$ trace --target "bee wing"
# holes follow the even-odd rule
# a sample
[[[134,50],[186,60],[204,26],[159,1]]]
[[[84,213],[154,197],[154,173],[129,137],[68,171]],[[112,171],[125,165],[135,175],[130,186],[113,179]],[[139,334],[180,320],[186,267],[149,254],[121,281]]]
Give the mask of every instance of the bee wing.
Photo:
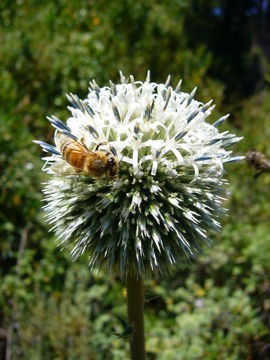
[[[71,153],[86,154],[88,153],[88,149],[84,147],[84,146],[77,142],[73,142],[68,144],[68,149],[69,149],[73,152]]]
[[[94,161],[95,159],[99,159],[99,155],[95,152],[88,149],[81,144],[77,142],[76,142],[69,144],[69,146],[68,147],[73,154],[84,155],[90,156],[93,160]]]
[[[68,148],[72,150],[72,152],[82,154],[86,154],[84,155],[91,153],[95,158],[97,155],[95,152],[88,149],[85,144],[79,142],[79,141],[69,142]],[[58,146],[59,148],[61,147],[61,143],[63,143],[64,139],[70,139],[70,136],[61,132],[56,131],[55,136],[55,142]]]
[[[50,168],[53,172],[58,174],[61,175],[73,175],[77,173],[77,169],[73,167],[69,164],[63,159],[61,159],[56,162],[51,164]]]

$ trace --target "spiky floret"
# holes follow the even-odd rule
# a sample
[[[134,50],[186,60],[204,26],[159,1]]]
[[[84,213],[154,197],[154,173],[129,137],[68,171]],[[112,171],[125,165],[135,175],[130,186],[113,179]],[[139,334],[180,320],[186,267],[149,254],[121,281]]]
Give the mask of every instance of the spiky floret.
[[[217,220],[223,209],[222,201],[224,193],[223,163],[241,160],[241,157],[232,157],[227,147],[241,140],[227,131],[219,132],[218,127],[228,116],[222,117],[212,125],[205,121],[214,107],[211,102],[204,104],[194,99],[196,89],[189,94],[180,91],[181,82],[174,90],[169,84],[170,78],[163,85],[150,82],[149,72],[145,82],[135,82],[131,75],[129,83],[120,72],[121,83],[116,85],[111,82],[109,87],[99,88],[95,81],[90,82],[89,94],[85,100],[80,100],[76,95],[68,94],[68,99],[71,103],[71,115],[65,124],[55,117],[48,118],[56,129],[76,139],[83,139],[87,147],[92,150],[101,142],[106,150],[115,153],[119,162],[119,175],[117,179],[103,178],[95,179],[81,173],[73,174],[65,170],[72,167],[60,156],[60,146],[55,135],[55,147],[39,142],[45,151],[53,153],[46,160],[45,170],[52,175],[44,190],[46,204],[44,208],[61,245],[72,247],[71,255],[75,260],[87,250],[90,268],[105,267],[108,272],[117,271],[123,278],[129,272],[151,275],[166,274],[198,255],[203,244],[208,242],[209,230],[220,230],[220,225]]]

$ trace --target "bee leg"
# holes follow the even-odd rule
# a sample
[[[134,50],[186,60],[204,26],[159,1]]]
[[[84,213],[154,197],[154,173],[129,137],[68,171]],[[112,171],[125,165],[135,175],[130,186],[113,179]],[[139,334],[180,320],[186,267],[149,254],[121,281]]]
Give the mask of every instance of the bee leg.
[[[254,176],[254,179],[257,179],[264,171],[265,170],[261,170],[257,172],[256,172]]]
[[[87,149],[88,149],[85,142],[85,138],[83,136],[80,140],[80,143]]]
[[[102,142],[96,145],[95,150],[96,152],[98,150],[101,145],[105,145],[108,143],[105,141],[103,142]]]

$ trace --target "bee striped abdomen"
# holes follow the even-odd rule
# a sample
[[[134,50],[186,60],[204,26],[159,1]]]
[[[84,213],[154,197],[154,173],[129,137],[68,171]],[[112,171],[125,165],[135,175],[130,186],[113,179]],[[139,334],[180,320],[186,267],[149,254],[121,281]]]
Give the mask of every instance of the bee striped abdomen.
[[[64,158],[69,164],[78,169],[82,170],[84,166],[85,156],[84,152],[82,152],[81,147],[81,145],[76,143],[71,139],[67,139],[61,143],[60,150]]]
[[[67,160],[72,166],[78,169],[83,170],[84,166],[85,159],[85,155],[83,154],[76,154],[70,150],[69,156]]]
[[[68,140],[65,141],[64,140],[62,144],[61,142],[60,150],[64,158],[68,161],[72,151],[70,147],[70,146],[72,143],[72,141]]]
[[[62,143],[60,149],[61,152],[64,158],[68,161],[71,151],[69,147],[69,143],[70,142],[66,141]]]

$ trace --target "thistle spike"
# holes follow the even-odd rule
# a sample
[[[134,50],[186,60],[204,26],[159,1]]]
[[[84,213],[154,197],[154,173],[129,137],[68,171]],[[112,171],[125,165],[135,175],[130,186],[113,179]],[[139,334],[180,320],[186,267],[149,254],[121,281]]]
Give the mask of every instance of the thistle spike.
[[[197,91],[197,87],[195,87],[190,94],[190,95],[187,101],[186,107],[188,107],[193,99]]]
[[[93,126],[89,125],[87,125],[87,128],[91,134],[92,134],[95,139],[98,139],[99,135],[95,128]]]
[[[175,136],[175,140],[177,141],[184,137],[188,132],[189,131],[182,131]]]
[[[122,84],[126,84],[127,82],[127,81],[121,70],[119,72],[120,76],[120,80]]]
[[[118,95],[117,94],[116,86],[110,79],[109,84],[110,82],[111,91],[113,95],[114,96]]]
[[[169,74],[166,81],[164,85],[167,89],[169,85],[171,80],[171,75]]]
[[[203,112],[207,112],[205,111],[209,108],[213,101],[213,99],[212,99],[209,101],[201,107],[201,111]]]
[[[150,70],[147,71],[146,81],[145,79],[146,83],[150,83],[150,78],[151,78],[150,74]]]
[[[217,120],[213,125],[215,127],[217,127],[224,123],[226,120],[230,115],[231,114],[228,114],[224,116]]]
[[[180,91],[182,83],[182,79],[180,79],[175,89],[175,93],[178,94]]]
[[[117,107],[115,106],[117,105],[112,104],[112,109],[115,117],[120,123],[121,119],[121,118]]]
[[[166,109],[169,103],[171,97],[172,89],[170,86],[167,92],[165,103],[163,109],[163,110],[167,110]]]
[[[51,145],[44,142],[43,141],[33,140],[33,142],[41,146],[44,151],[47,152],[48,152],[55,155],[61,155],[61,154],[56,148]]]
[[[57,117],[53,116],[48,116],[46,117],[53,126],[55,128],[59,130],[60,131],[64,131],[71,132],[70,128],[59,119]]]

